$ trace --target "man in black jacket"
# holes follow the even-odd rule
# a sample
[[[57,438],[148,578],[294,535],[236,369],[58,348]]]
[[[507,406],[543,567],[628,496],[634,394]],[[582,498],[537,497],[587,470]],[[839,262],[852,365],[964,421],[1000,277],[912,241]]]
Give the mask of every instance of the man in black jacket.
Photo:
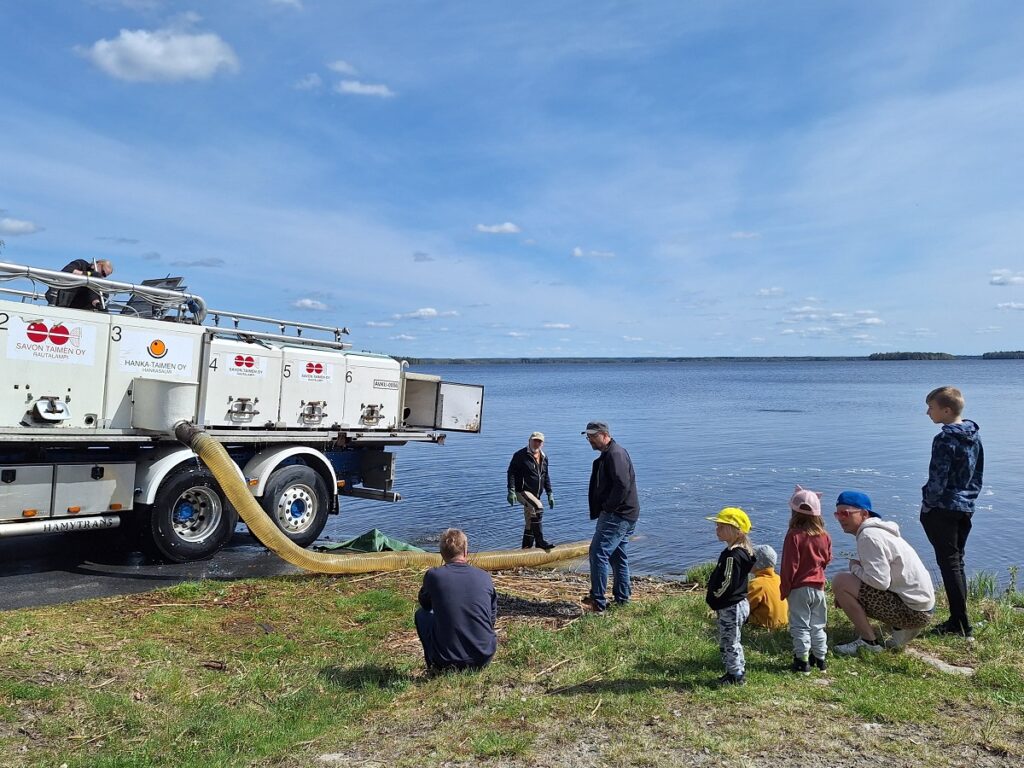
[[[70,308],[96,310],[104,309],[101,293],[84,286],[65,289],[59,289],[52,287],[46,292],[46,298],[49,305]],[[91,262],[84,259],[76,259],[65,266],[61,271],[67,273],[91,277],[108,278],[113,272],[113,266],[111,261],[102,259]]]
[[[600,613],[608,606],[605,594],[609,565],[613,574],[613,597],[617,605],[627,604],[632,593],[626,548],[629,538],[633,534],[639,514],[639,505],[634,469],[628,453],[610,435],[608,425],[603,422],[590,422],[583,433],[594,450],[600,451],[600,455],[593,463],[588,495],[590,518],[598,520],[590,548],[591,592],[582,602],[588,609]]]
[[[542,527],[543,505],[540,498],[542,492],[546,492],[549,506],[552,510],[555,505],[548,469],[548,458],[542,449],[545,437],[542,432],[533,432],[528,439],[528,444],[513,455],[507,470],[508,504],[513,505],[518,502],[524,506],[524,525],[522,548],[527,549],[535,545],[548,551],[554,546],[544,539]]]
[[[497,596],[491,577],[484,571],[468,564],[468,538],[460,529],[448,529],[441,535],[440,550],[445,565],[429,569],[425,575],[418,599],[420,607],[415,614],[415,624],[424,652],[427,667],[436,671],[451,669],[477,669],[488,664],[498,647],[494,628],[497,616]]]

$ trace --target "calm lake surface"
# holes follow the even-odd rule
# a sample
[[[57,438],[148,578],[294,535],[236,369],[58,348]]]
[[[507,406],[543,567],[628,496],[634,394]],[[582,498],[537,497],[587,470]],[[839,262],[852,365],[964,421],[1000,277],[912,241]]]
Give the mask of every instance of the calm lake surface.
[[[518,547],[522,528],[522,508],[507,505],[505,475],[509,459],[535,429],[545,433],[557,508],[545,511],[545,534],[556,543],[590,538],[594,525],[588,518],[586,496],[591,464],[596,456],[580,433],[588,420],[604,420],[634,460],[642,511],[630,557],[635,572],[660,575],[680,574],[692,565],[716,558],[721,546],[705,518],[727,504],[743,507],[752,518],[754,543],[768,543],[780,551],[789,517],[788,499],[796,483],[824,493],[823,506],[839,569],[855,547],[830,514],[839,491],[853,488],[869,493],[878,512],[897,523],[938,579],[933,554],[919,523],[920,488],[926,480],[931,441],[938,430],[925,415],[924,396],[934,387],[950,384],[962,389],[968,405],[963,416],[979,423],[986,454],[985,485],[977,507],[967,554],[969,571],[995,571],[1005,583],[1008,566],[1023,564],[1024,437],[1023,360],[900,362],[717,362],[539,365],[454,365],[415,368],[448,380],[485,385],[483,432],[478,435],[450,434],[446,446],[408,445],[397,449],[395,489],[405,497],[397,504],[342,499],[342,514],[330,519],[325,534],[336,540],[377,527],[394,536],[430,547],[440,530],[450,525],[466,529],[474,550]]]

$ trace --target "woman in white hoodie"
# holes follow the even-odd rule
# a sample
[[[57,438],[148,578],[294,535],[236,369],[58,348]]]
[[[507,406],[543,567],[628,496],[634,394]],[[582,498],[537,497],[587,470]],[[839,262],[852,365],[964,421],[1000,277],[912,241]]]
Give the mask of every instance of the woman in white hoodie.
[[[847,615],[859,634],[853,641],[836,646],[836,652],[855,655],[861,648],[873,652],[883,650],[883,641],[869,620],[875,619],[892,628],[892,637],[884,641],[884,647],[901,647],[912,639],[931,621],[935,604],[934,588],[929,574],[917,553],[900,535],[898,524],[881,520],[872,507],[870,498],[860,491],[844,491],[837,499],[835,515],[845,533],[857,536],[857,559],[850,559],[850,572],[837,574],[831,581],[837,604]]]

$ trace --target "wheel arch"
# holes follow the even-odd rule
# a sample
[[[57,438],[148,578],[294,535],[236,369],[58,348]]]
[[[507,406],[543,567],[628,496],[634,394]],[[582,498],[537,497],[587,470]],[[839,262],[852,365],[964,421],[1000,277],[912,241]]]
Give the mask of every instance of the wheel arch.
[[[182,467],[191,463],[201,465],[199,458],[190,448],[179,446],[160,450],[158,454],[152,458],[138,464],[136,479],[138,491],[135,503],[150,505],[154,503],[159,489],[164,480]],[[245,481],[245,476],[237,464],[233,464],[240,477]]]
[[[329,512],[337,511],[337,475],[331,463],[323,453],[307,446],[277,446],[263,449],[250,459],[241,470],[244,477],[248,479],[255,497],[260,498],[264,495],[268,480],[274,471],[291,459],[301,458],[302,462],[320,475],[326,484],[331,504]]]

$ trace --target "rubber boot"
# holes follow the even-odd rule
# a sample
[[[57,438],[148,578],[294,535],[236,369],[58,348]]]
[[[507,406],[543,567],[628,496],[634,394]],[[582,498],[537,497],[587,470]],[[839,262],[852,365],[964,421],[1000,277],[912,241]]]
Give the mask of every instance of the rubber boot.
[[[543,549],[546,551],[550,551],[555,545],[548,542],[544,539],[541,521],[531,523],[532,536],[536,541],[536,546]]]

